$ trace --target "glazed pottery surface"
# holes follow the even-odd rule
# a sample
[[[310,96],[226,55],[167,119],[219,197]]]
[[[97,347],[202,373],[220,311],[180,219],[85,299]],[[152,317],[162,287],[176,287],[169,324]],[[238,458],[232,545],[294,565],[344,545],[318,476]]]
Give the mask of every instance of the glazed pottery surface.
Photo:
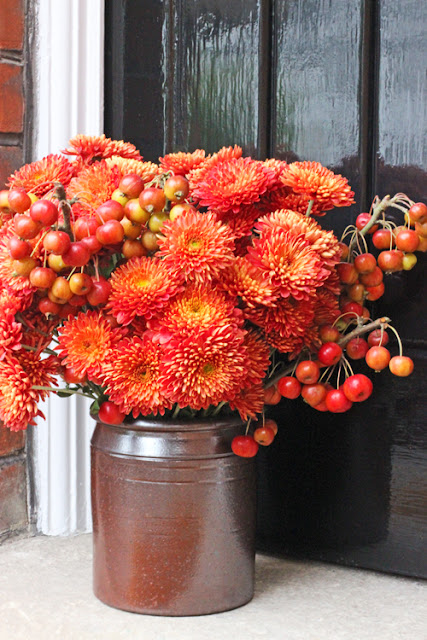
[[[98,422],[91,443],[92,508],[94,533],[94,591],[96,596],[106,604],[129,611],[160,615],[198,615],[229,610],[247,603],[253,596],[254,581],[256,484],[254,459],[237,458],[231,451],[231,439],[244,431],[239,419],[231,418],[226,420],[166,421],[159,419],[144,419],[118,426],[106,425]]]

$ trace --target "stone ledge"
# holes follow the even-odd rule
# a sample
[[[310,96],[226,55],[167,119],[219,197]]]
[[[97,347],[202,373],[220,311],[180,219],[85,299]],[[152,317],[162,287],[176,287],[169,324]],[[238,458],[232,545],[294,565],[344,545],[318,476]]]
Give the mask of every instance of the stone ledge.
[[[364,570],[351,569],[318,563],[275,558],[265,555],[257,555],[257,576],[255,597],[248,605],[229,612],[192,618],[173,618],[137,615],[112,609],[98,601],[92,594],[91,560],[92,544],[90,534],[67,538],[51,538],[40,536],[9,543],[0,548],[0,638],[43,640],[56,637],[66,640],[113,640],[117,638],[143,638],[147,640],[186,640],[191,637],[202,637],[206,640],[231,637],[235,640],[263,639],[277,640],[420,640],[425,637],[425,607],[426,583],[418,580],[386,575]]]

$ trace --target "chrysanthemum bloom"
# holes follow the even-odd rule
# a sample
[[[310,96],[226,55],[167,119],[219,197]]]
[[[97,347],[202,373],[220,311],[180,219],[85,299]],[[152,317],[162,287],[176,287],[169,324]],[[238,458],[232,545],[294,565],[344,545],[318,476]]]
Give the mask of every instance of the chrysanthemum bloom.
[[[255,227],[260,236],[267,235],[276,231],[281,230],[290,232],[294,235],[303,235],[304,239],[310,244],[310,248],[317,253],[322,260],[324,266],[331,269],[340,261],[341,251],[338,240],[332,231],[327,231],[321,228],[319,224],[313,219],[305,216],[295,211],[287,210],[280,210],[262,217],[256,222]]]
[[[260,307],[245,310],[245,317],[268,333],[273,331],[283,337],[289,338],[302,337],[308,327],[312,324],[314,317],[316,301],[315,297],[302,300],[296,300],[291,297],[279,299],[274,307]]]
[[[294,235],[290,232],[278,228],[268,233],[262,234],[260,238],[254,241],[254,247],[248,247],[248,259],[256,266],[265,272],[273,286],[282,297],[293,296],[296,300],[307,299],[314,295],[317,288],[321,286],[330,273],[316,251],[312,249],[310,243],[301,235]]]
[[[41,313],[36,305],[35,305],[20,314],[23,326],[25,329],[22,336],[21,343],[35,349],[40,352],[51,344],[53,330],[61,323],[61,319],[57,316],[51,317],[47,317]]]
[[[342,290],[342,286],[338,274],[335,269],[332,269],[329,276],[325,281],[321,290],[326,290],[331,293],[332,293],[337,299]]]
[[[250,387],[263,381],[270,363],[270,348],[259,330],[252,328],[246,331],[244,341],[249,363],[246,374],[245,387]]]
[[[270,210],[284,209],[291,210],[305,216],[309,206],[310,200],[306,195],[289,192],[289,187],[284,187],[288,192],[287,194],[283,194],[279,202],[276,198],[277,206]],[[326,211],[321,209],[318,203],[314,202],[310,212],[310,216],[321,217],[325,215]],[[272,194],[272,201],[274,201],[275,191]]]
[[[192,170],[200,165],[205,159],[205,151],[202,149],[196,149],[193,153],[187,153],[181,152],[168,154],[159,158],[161,169],[164,173],[171,172],[175,175],[187,175]]]
[[[274,181],[272,181],[270,189],[274,189],[274,190],[282,188],[283,184],[281,178],[284,174],[288,166],[288,162],[272,158],[271,158],[264,161],[263,163],[267,168],[273,172],[274,176]]]
[[[74,369],[77,374],[82,376],[86,375],[95,382],[98,378],[104,361],[109,351],[122,337],[121,329],[112,329],[109,323],[99,311],[89,311],[85,313],[81,312],[75,317],[67,319],[59,330],[59,355],[63,364]]]
[[[130,173],[139,175],[145,184],[152,181],[157,175],[161,174],[162,170],[157,164],[150,162],[144,162],[133,159],[124,158],[117,156],[113,156],[105,161],[110,168],[114,166],[118,168],[121,177]]]
[[[10,314],[4,315],[0,313],[0,361],[3,360],[7,352],[19,350],[21,348],[22,332],[22,324],[15,322],[14,316]]]
[[[332,292],[322,287],[316,291],[316,300],[314,310],[314,325],[318,327],[325,324],[331,324],[337,319],[340,314],[339,303],[338,296]]]
[[[41,197],[54,188],[54,182],[60,182],[65,188],[73,177],[74,167],[64,156],[57,154],[51,154],[40,160],[23,166],[9,177],[8,185],[10,188],[15,187],[22,187],[27,191]]]
[[[264,388],[261,382],[240,390],[234,398],[229,400],[229,405],[232,410],[237,410],[242,420],[246,422],[249,418],[254,419],[263,411],[264,405]]]
[[[26,289],[17,291],[11,288],[5,283],[0,280],[0,314],[5,315],[9,314],[13,315],[30,307],[33,299],[33,291],[25,290]]]
[[[182,279],[171,271],[165,261],[147,257],[136,257],[129,260],[113,272],[110,279],[112,289],[107,306],[121,325],[129,325],[137,315],[149,319],[161,311],[170,298],[180,292]]]
[[[171,408],[171,404],[161,392],[159,383],[160,347],[152,342],[146,334],[141,338],[136,337],[130,338],[125,338],[111,351],[107,360],[103,366],[102,380],[110,400],[116,404],[124,414],[132,413],[135,418],[140,414],[145,415],[152,413],[155,415],[159,413],[163,415],[166,408]]]
[[[277,349],[281,353],[292,354],[292,358],[295,354],[299,354],[305,345],[304,342],[304,338],[301,336],[293,336],[287,337],[281,336],[279,332],[274,330],[272,330],[265,334],[265,338],[267,342],[273,349]]]
[[[173,403],[177,402],[180,407],[188,406],[197,410],[234,398],[243,385],[248,366],[248,358],[243,344],[244,340],[244,332],[234,326],[226,325],[187,334],[183,337],[175,336],[165,345],[160,367],[161,375],[161,387],[164,393]]]
[[[317,162],[309,162],[295,162],[290,164],[281,179],[284,185],[290,187],[296,193],[306,195],[309,199],[314,200],[318,206],[322,211],[326,211],[336,207],[342,207],[349,206],[354,203],[354,194],[346,178],[334,173]]]
[[[70,139],[69,143],[70,147],[62,152],[66,154],[80,156],[84,163],[87,164],[114,156],[119,156],[125,158],[132,158],[138,160],[143,159],[134,145],[128,142],[109,139],[103,134],[99,136],[89,136],[80,134]]]
[[[231,267],[225,271],[221,280],[221,286],[233,296],[240,297],[246,306],[250,307],[254,307],[258,305],[273,305],[278,296],[268,278],[267,274],[262,270],[250,263],[246,257],[237,257]]]
[[[162,227],[162,235],[159,239],[160,250],[157,255],[164,258],[163,262],[170,273],[183,274],[186,280],[202,283],[211,281],[220,277],[223,270],[232,265],[234,258],[234,238],[230,230],[224,225],[217,221],[214,214],[210,213],[203,214],[196,211],[185,213],[173,221],[166,221]]]
[[[195,188],[204,178],[207,174],[216,164],[236,158],[240,158],[243,152],[242,148],[235,144],[234,147],[223,147],[217,152],[209,156],[201,163],[192,170],[191,170],[189,175],[190,187],[191,190]]]
[[[253,227],[256,221],[264,212],[254,205],[246,205],[241,207],[237,213],[230,211],[223,213],[219,213],[215,212],[217,219],[227,226],[231,231],[233,235],[236,239],[247,236],[252,234]]]
[[[54,358],[50,357],[43,359],[35,352],[20,351],[15,357],[8,353],[0,363],[0,418],[8,428],[14,431],[25,430],[28,424],[34,424],[34,420],[38,415],[42,415],[36,404],[48,395],[48,391],[42,390],[35,390],[31,387],[36,385],[49,387],[56,386],[56,381],[53,376],[57,373],[57,365]]]
[[[251,204],[258,201],[274,181],[274,172],[260,162],[246,156],[245,158],[236,158],[216,164],[210,169],[192,190],[192,197],[200,202],[200,204],[218,212],[232,211],[237,213],[242,206]]]
[[[289,193],[292,193],[288,187],[284,187],[283,184],[281,186],[273,190],[269,189],[268,191],[263,194],[256,206],[258,207],[260,212],[260,216],[265,215],[278,210],[285,208],[283,203],[287,200]]]
[[[194,284],[189,284],[184,291],[173,298],[162,312],[159,322],[172,332],[183,335],[190,331],[233,323],[240,325],[244,322],[241,310],[236,307],[236,298],[224,293],[214,286]]]
[[[90,212],[111,198],[113,191],[117,188],[120,181],[120,173],[116,167],[109,167],[105,161],[101,161],[82,169],[78,176],[72,179],[67,189],[67,199],[78,198],[79,204]]]

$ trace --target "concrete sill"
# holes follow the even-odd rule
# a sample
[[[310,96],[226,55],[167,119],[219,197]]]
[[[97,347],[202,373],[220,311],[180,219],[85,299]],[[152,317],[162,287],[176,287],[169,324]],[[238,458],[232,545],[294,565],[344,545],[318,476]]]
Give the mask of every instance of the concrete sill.
[[[287,640],[424,640],[427,636],[426,582],[318,563],[273,558],[265,555],[257,555],[256,595],[251,603],[230,612],[192,618],[173,618],[137,615],[109,608],[94,597],[91,588],[91,535],[81,535],[69,538],[38,537],[11,541],[0,547],[0,640],[43,640],[54,638],[65,640],[106,640],[124,638],[151,640],[185,640],[190,638],[246,640],[250,639]]]

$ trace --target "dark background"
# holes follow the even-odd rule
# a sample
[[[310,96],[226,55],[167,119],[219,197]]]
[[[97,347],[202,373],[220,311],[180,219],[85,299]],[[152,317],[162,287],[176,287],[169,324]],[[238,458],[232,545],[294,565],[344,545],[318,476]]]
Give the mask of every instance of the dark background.
[[[252,157],[315,160],[346,176],[356,193],[357,206],[328,215],[322,223],[339,233],[360,211],[368,210],[373,197],[404,191],[414,200],[427,202],[426,83],[426,42],[427,4],[416,0],[144,0],[114,0],[106,4],[105,134],[135,143],[146,159],[155,161],[164,153],[201,147],[210,153],[225,145],[239,144]],[[345,415],[319,414],[299,401],[284,401],[273,410],[280,430],[274,445],[259,454],[258,548],[272,553],[296,555],[417,576],[427,576],[425,537],[427,519],[425,387],[426,359],[426,285],[425,254],[420,254],[416,270],[388,277],[387,294],[374,310],[375,315],[390,315],[403,338],[405,353],[415,360],[415,372],[410,378],[398,379],[385,371],[374,379],[374,396]],[[400,223],[403,215],[396,211],[396,220]]]

